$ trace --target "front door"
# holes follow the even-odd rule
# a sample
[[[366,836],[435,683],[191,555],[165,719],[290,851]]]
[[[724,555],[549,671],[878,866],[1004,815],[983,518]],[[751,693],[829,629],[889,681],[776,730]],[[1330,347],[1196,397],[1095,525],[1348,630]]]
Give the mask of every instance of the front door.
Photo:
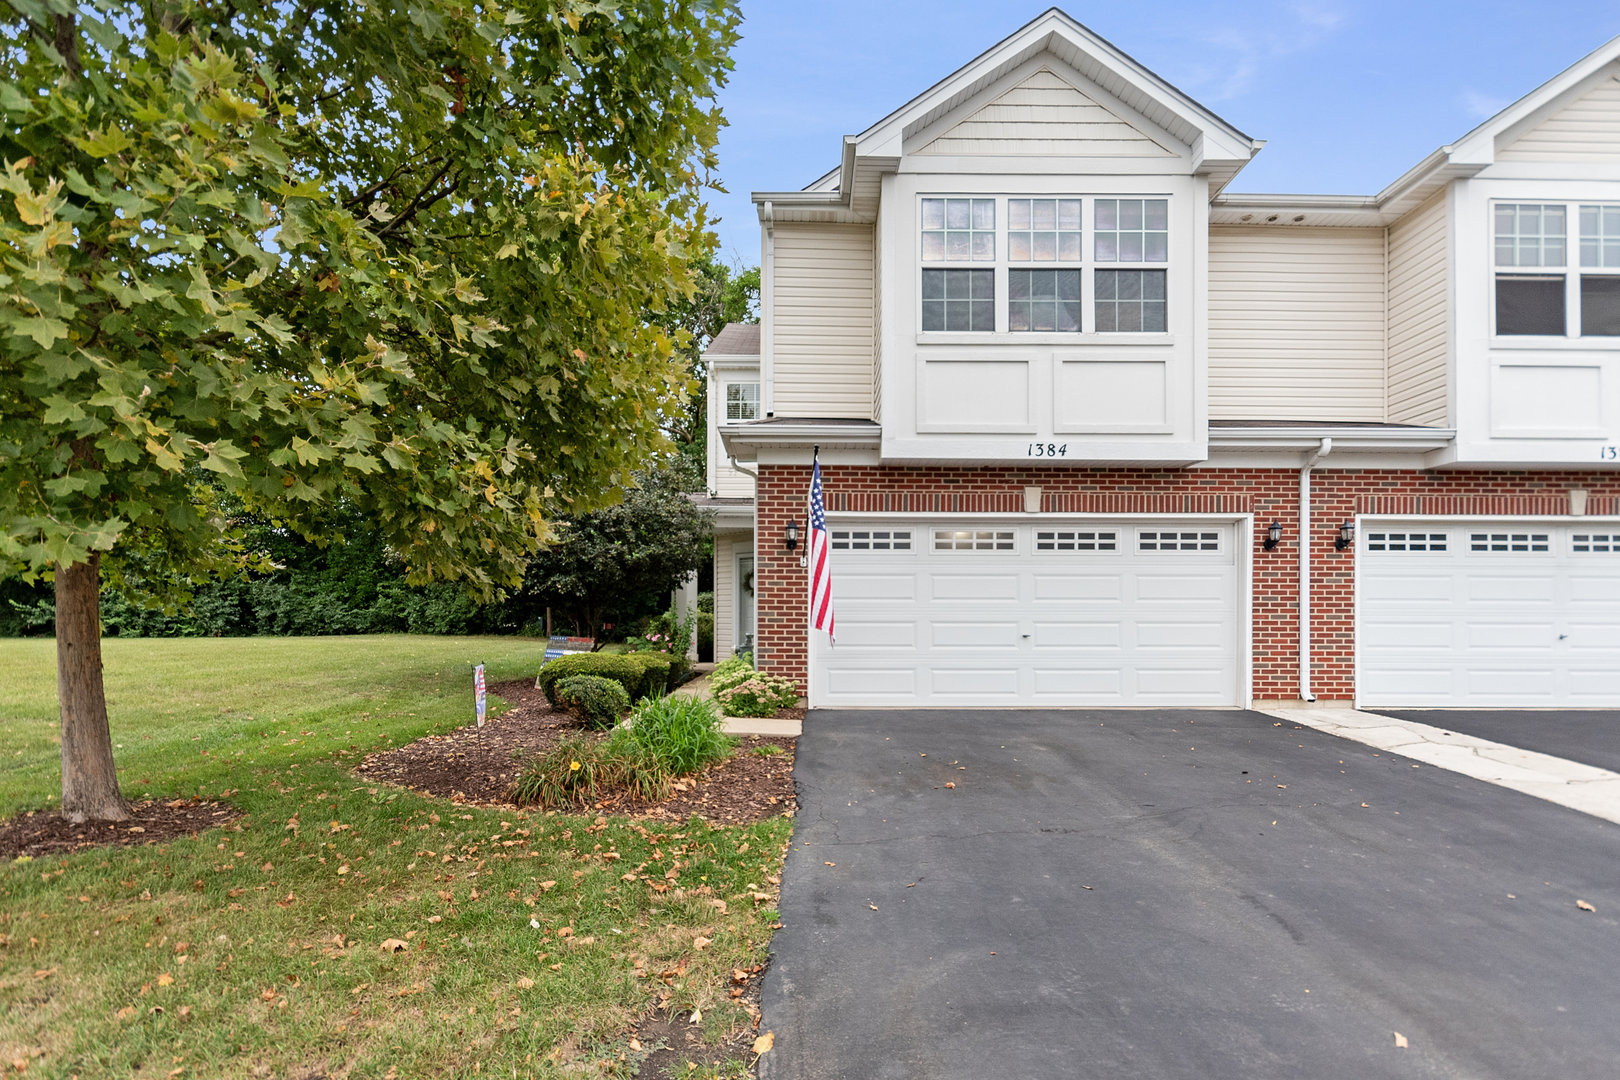
[[[754,555],[750,554],[738,554],[736,561],[736,578],[737,586],[736,609],[737,615],[735,649],[752,651],[755,628]]]

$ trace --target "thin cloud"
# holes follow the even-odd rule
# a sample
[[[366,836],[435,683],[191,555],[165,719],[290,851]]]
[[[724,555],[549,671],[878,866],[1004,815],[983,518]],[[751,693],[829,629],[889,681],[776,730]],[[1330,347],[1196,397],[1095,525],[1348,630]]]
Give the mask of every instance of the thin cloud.
[[[1459,102],[1471,118],[1482,120],[1493,116],[1511,103],[1512,99],[1503,98],[1471,90],[1465,90],[1459,97]]]
[[[1342,11],[1330,5],[1318,3],[1294,3],[1283,8],[1288,24],[1283,29],[1258,31],[1250,28],[1223,28],[1206,36],[1207,43],[1226,55],[1219,64],[1205,67],[1197,81],[1214,86],[1203,95],[1212,101],[1230,100],[1247,92],[1265,67],[1271,62],[1315,49],[1340,30],[1346,21]]]

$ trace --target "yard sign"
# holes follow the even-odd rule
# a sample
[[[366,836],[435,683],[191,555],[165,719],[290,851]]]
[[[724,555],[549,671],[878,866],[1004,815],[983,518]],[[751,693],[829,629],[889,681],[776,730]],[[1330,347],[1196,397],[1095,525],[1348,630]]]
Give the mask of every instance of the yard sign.
[[[487,699],[486,694],[485,671],[485,665],[481,663],[475,667],[474,675],[475,691],[475,705],[477,726],[482,727],[485,723]]]

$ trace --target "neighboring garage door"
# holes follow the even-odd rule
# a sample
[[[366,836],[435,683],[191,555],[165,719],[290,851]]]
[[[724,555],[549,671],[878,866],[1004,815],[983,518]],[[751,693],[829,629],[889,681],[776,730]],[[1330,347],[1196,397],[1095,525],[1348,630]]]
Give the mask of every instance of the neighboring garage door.
[[[1364,523],[1360,530],[1357,702],[1369,706],[1620,706],[1620,525],[1552,525],[1536,523],[1442,523]]]
[[[812,634],[811,703],[816,706],[938,706],[1241,705],[1238,580],[1233,523],[966,523],[947,520],[926,523],[832,524],[832,569],[838,636],[835,647]]]

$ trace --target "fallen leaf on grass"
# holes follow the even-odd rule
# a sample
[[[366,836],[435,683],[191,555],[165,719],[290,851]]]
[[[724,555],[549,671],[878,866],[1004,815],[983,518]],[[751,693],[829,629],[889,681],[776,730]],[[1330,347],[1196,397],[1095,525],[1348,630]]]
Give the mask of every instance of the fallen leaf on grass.
[[[1395,1047],[1401,1049],[1405,1049],[1409,1047],[1408,1039],[1402,1034],[1398,1032],[1394,1032]]]
[[[701,1010],[695,1008],[690,1015],[690,1023],[695,1024],[700,1023],[702,1016]]]
[[[517,980],[516,985],[521,989],[527,989],[532,988],[535,984],[533,979],[528,977],[522,977]]]
[[[768,1031],[755,1039],[753,1043],[752,1049],[755,1054],[761,1056],[771,1050],[774,1044],[774,1032]]]
[[[1576,904],[1577,908],[1584,911],[1595,912],[1595,906],[1584,900],[1577,899]]]
[[[174,984],[174,978],[170,973],[164,972],[157,977],[157,984],[161,987],[166,987]]]
[[[697,950],[702,950],[706,948],[712,943],[712,939],[702,936],[696,936],[693,941],[693,947]]]
[[[640,1053],[643,1049],[642,1045],[637,1038],[632,1037],[629,1041],[628,1048],[633,1052]]]
[[[408,942],[402,939],[396,938],[389,938],[382,942],[379,948],[382,952],[391,953],[406,950],[409,948]]]
[[[538,883],[540,888],[544,892],[549,891],[556,886],[557,882],[554,880],[549,880]]]
[[[117,1011],[116,1015],[119,1020],[125,1020],[136,1014],[136,1009],[132,1006],[125,1006]]]

